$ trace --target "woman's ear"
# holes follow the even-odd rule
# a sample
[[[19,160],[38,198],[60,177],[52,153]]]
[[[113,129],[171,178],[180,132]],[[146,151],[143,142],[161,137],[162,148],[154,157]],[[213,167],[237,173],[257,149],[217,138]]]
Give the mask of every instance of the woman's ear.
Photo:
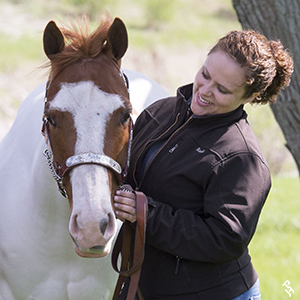
[[[253,93],[249,98],[245,99],[242,103],[242,104],[246,105],[244,104],[250,103],[258,96],[259,96],[260,93],[256,92],[257,93]]]

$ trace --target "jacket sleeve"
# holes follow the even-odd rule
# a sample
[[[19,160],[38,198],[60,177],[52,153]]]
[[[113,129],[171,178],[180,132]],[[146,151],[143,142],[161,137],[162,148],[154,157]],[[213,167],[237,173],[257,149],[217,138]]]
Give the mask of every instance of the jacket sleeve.
[[[148,219],[147,228],[147,242],[154,247],[185,259],[215,263],[220,262],[225,262],[237,259],[244,253],[255,231],[260,213],[271,186],[270,176],[268,168],[259,156],[248,153],[244,153],[224,159],[209,172],[205,185],[204,202],[203,209],[196,213],[189,210],[179,209],[175,211],[169,206],[160,202],[158,198],[153,200]]]

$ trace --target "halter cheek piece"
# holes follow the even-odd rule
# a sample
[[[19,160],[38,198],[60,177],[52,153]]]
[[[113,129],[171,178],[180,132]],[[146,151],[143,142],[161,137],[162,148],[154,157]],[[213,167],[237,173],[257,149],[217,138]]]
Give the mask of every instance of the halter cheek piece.
[[[85,164],[94,164],[102,166],[112,171],[117,177],[119,185],[122,185],[126,178],[129,166],[130,157],[132,140],[133,132],[133,123],[130,117],[129,124],[129,139],[127,151],[127,157],[125,166],[123,171],[119,163],[107,155],[94,153],[83,153],[69,157],[63,162],[61,166],[54,160],[54,158],[50,138],[50,129],[48,120],[44,115],[43,120],[42,134],[44,135],[46,142],[46,147],[43,152],[44,156],[45,156],[51,173],[58,185],[58,189],[64,197],[68,198],[63,181],[64,176],[72,169],[77,166]],[[123,79],[128,91],[129,96],[129,82],[127,76],[120,69],[120,75],[122,79]],[[45,95],[45,106],[47,102],[47,94],[51,81],[51,79],[47,85]]]

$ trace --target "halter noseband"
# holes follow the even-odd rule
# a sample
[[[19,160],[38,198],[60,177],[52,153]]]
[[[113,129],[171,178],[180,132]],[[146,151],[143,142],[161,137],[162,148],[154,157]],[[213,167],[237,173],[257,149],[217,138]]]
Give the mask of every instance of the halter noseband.
[[[44,135],[46,142],[46,147],[43,152],[52,175],[56,181],[60,192],[65,198],[68,198],[63,181],[64,176],[72,169],[80,165],[87,164],[94,164],[99,165],[111,170],[117,177],[119,185],[122,185],[126,178],[129,166],[131,149],[132,140],[133,134],[133,122],[130,117],[129,124],[129,138],[127,152],[127,157],[125,166],[123,171],[119,163],[107,155],[94,153],[84,153],[75,155],[68,158],[63,162],[61,166],[54,160],[54,158],[50,138],[50,132],[49,123],[46,117],[44,115],[43,120],[42,134]],[[128,91],[129,96],[129,82],[127,76],[120,69],[120,75],[122,79],[123,79]],[[46,86],[45,97],[45,106],[47,102],[47,95],[51,80],[50,80]]]

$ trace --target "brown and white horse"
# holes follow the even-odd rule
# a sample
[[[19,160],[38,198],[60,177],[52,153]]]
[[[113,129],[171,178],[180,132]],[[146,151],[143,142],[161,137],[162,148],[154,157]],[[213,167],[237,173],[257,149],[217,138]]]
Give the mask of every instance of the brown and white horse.
[[[106,16],[97,30],[91,34],[86,33],[84,28],[74,29],[59,29],[53,21],[49,22],[44,32],[44,50],[50,60],[51,68],[48,83],[40,86],[25,100],[11,129],[0,145],[0,300],[35,299],[45,300],[110,299],[116,276],[110,265],[110,259],[107,255],[110,251],[118,226],[112,207],[112,198],[126,171],[126,166],[130,150],[131,118],[132,106],[128,95],[127,80],[120,68],[121,60],[127,49],[127,32],[124,24],[119,18],[112,21]],[[151,83],[154,91],[147,90],[148,97],[146,105],[154,100],[168,95],[165,91],[142,76],[129,72],[129,82],[136,101],[143,101],[143,94]],[[62,192],[66,193],[69,207],[60,194],[48,168],[47,162]],[[45,140],[40,133],[42,110],[44,110],[42,129]],[[98,260],[82,258],[104,257]],[[76,255],[71,244],[71,240],[75,248]],[[42,154],[43,149],[48,163]],[[140,87],[141,93],[135,92]]]

